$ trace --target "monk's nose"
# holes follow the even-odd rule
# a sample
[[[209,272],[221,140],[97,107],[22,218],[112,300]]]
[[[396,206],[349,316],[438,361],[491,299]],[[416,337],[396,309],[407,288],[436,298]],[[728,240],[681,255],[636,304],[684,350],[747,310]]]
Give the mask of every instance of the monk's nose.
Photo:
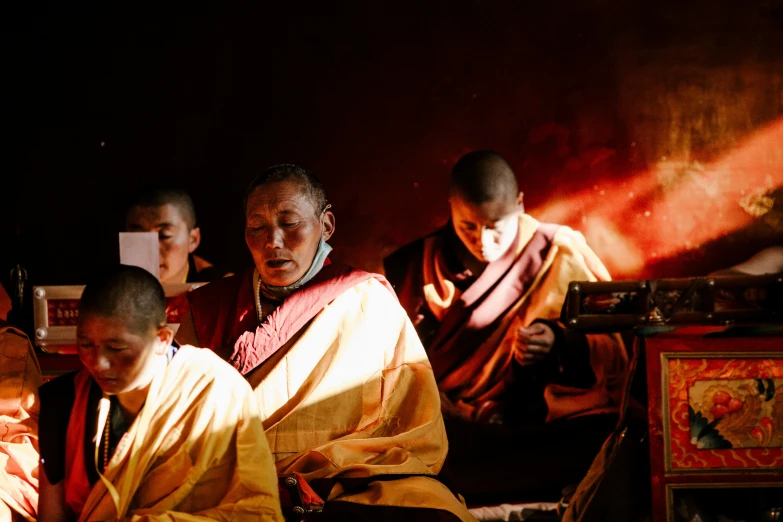
[[[283,248],[283,233],[281,229],[277,228],[273,228],[267,233],[265,243],[265,248]]]
[[[108,359],[100,353],[100,349],[94,347],[82,351],[80,355],[83,365],[94,373],[99,373],[109,369],[110,365]]]
[[[493,230],[489,229],[485,227],[482,227],[481,232],[481,244],[484,246],[490,246],[496,244],[496,238]]]
[[[105,371],[110,369],[111,365],[108,358],[103,355],[103,354],[99,352],[95,355],[93,363],[93,368],[98,371]]]

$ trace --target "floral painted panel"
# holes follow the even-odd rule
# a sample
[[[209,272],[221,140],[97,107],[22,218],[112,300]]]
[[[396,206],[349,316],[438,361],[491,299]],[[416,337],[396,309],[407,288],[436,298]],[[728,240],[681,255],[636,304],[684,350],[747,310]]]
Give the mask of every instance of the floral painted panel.
[[[783,467],[783,358],[747,358],[743,359],[715,358],[669,358],[668,363],[668,397],[670,412],[670,466],[672,470],[703,469],[751,469]]]
[[[688,389],[691,441],[698,449],[723,449],[734,448],[779,447],[783,446],[783,379],[759,378],[751,379],[698,380]]]

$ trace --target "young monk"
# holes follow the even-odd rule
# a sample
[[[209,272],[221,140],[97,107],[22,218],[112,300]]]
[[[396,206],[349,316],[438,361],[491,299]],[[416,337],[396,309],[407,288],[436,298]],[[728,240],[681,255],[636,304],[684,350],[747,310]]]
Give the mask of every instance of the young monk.
[[[385,260],[385,270],[426,349],[438,384],[450,442],[450,464],[458,485],[468,501],[487,502],[558,500],[562,487],[579,481],[616,421],[616,416],[602,414],[616,410],[628,358],[619,337],[606,335],[569,338],[558,321],[570,281],[609,280],[609,274],[580,234],[568,228],[541,223],[524,213],[523,197],[509,163],[496,152],[480,151],[465,155],[452,169],[450,196],[451,220],[444,228],[403,248]]]
[[[227,274],[194,253],[201,243],[201,232],[197,224],[194,204],[188,193],[180,189],[161,186],[154,186],[144,190],[134,198],[126,213],[126,232],[156,232],[159,236],[160,258],[160,280],[162,284],[193,282],[210,282]]]
[[[437,477],[446,457],[447,445],[436,384],[421,343],[384,277],[330,262],[328,241],[335,229],[335,217],[329,209],[322,184],[311,173],[292,164],[269,168],[253,181],[247,192],[245,238],[256,265],[240,275],[216,281],[189,294],[191,317],[184,320],[177,336],[183,341],[211,348],[244,374],[255,390],[269,443],[279,474],[299,473],[326,502],[323,513],[313,520],[421,521],[474,520],[461,502]]]
[[[32,346],[24,333],[5,322],[4,315],[0,317],[0,521],[36,520],[38,503],[38,414],[39,410],[38,389],[41,383],[41,372]],[[5,292],[0,285],[0,298]]]
[[[86,287],[80,301],[77,334],[78,352],[85,369],[59,377],[41,387],[40,445],[42,465],[39,514],[41,521],[86,520],[253,520],[282,521],[274,469],[250,387],[235,370],[208,351],[188,347],[172,348],[172,333],[166,325],[165,298],[161,285],[151,274],[140,268],[120,265],[96,276]]]

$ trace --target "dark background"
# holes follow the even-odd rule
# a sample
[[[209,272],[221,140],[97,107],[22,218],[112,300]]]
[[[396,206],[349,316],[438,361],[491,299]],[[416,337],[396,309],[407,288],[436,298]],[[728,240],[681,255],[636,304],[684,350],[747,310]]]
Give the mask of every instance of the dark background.
[[[201,7],[183,3],[149,6],[133,2],[3,7],[4,160],[0,212],[0,280],[18,262],[28,270],[30,284],[80,284],[95,264],[115,259],[126,196],[155,179],[183,183],[194,197],[203,234],[201,256],[234,269],[250,262],[243,239],[241,201],[245,185],[264,167],[281,162],[299,163],[323,179],[337,218],[335,256],[366,269],[379,269],[382,255],[446,222],[446,178],[453,162],[470,149],[493,148],[507,156],[516,169],[531,214],[579,228],[616,277],[692,276],[742,260],[762,247],[783,241],[783,125],[783,0],[730,2],[550,1],[546,2],[455,0],[438,2],[259,2]]]

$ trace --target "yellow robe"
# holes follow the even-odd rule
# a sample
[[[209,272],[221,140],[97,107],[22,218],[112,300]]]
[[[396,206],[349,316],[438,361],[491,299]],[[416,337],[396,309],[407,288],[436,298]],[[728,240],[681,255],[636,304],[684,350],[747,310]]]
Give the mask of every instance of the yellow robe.
[[[388,481],[374,481],[360,493],[346,493],[338,482],[325,500],[377,505],[429,508],[449,511],[464,521],[475,520],[460,501],[441,483],[433,477],[441,470],[447,453],[447,442],[436,383],[422,345],[404,311],[389,290],[375,279],[369,279],[344,292],[324,308],[300,334],[294,337],[264,364],[246,376],[253,386],[278,473],[300,473],[308,480],[339,477],[363,478],[383,474],[420,475]]]
[[[38,444],[38,389],[41,383],[41,372],[32,346],[23,333],[0,320],[0,521],[35,520],[37,512],[39,459]]]
[[[80,520],[185,521],[210,520],[237,521],[282,521],[275,470],[250,387],[235,370],[210,351],[184,346],[167,366],[162,360],[144,407],[116,448],[104,475],[120,495],[114,500],[103,479],[95,484],[86,501]],[[104,414],[100,416],[98,433],[102,433]]]

